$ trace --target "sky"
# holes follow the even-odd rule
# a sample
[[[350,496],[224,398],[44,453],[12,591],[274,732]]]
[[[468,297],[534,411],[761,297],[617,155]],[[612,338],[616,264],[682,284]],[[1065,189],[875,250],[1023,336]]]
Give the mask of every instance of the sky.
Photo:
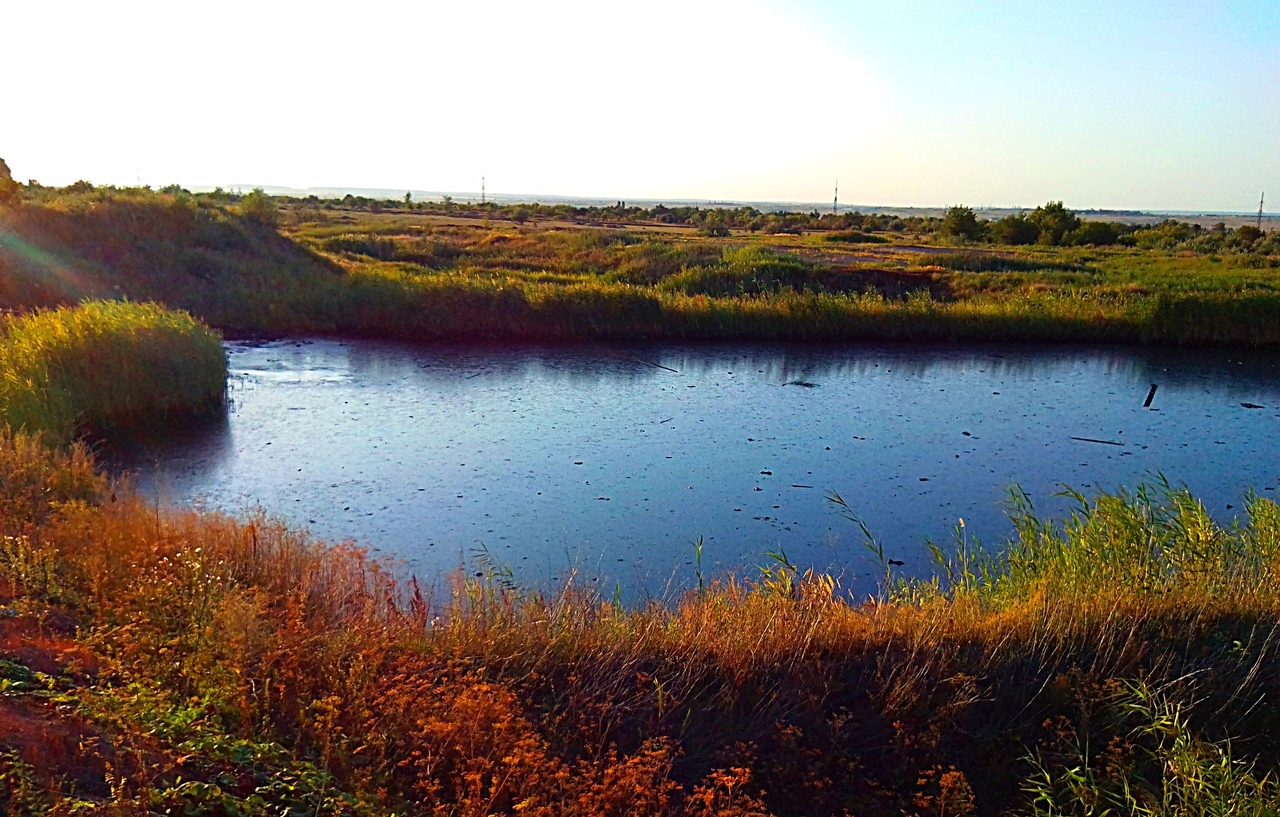
[[[839,179],[841,202],[901,206],[1030,206],[1059,198],[1075,208],[1249,211],[1265,189],[1280,206],[1280,1],[1013,0],[647,0],[641,4],[574,0],[363,2],[80,2],[0,0],[0,39],[7,76],[0,99],[0,153],[18,178],[46,183],[324,187],[473,192],[484,182],[490,192],[644,200],[825,201]]]

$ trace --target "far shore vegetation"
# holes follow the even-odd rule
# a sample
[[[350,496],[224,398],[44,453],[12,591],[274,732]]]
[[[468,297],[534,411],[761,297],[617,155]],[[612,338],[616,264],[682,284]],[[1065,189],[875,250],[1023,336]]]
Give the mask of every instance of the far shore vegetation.
[[[507,206],[395,200],[271,198],[260,192],[191,194],[181,189],[100,189],[82,182],[62,189],[10,183],[0,208],[0,307],[19,311],[95,298],[151,300],[182,309],[228,334],[338,334],[421,340],[703,339],[1065,341],[1198,345],[1268,345],[1280,342],[1280,234],[1245,225],[1231,229],[1170,220],[1145,226],[1085,218],[1053,201],[1025,214],[987,222],[963,206],[936,218],[868,214],[762,213],[751,208]]]
[[[500,564],[474,575],[410,578],[349,545],[326,544],[273,518],[164,507],[104,474],[79,436],[86,429],[162,421],[222,407],[227,369],[218,334],[323,332],[413,339],[760,338],[1067,340],[1260,345],[1280,342],[1277,238],[1173,223],[1101,233],[1053,203],[1025,216],[1037,236],[1024,244],[957,207],[940,219],[849,218],[707,211],[584,213],[437,203],[280,200],[265,195],[46,187],[13,182],[0,162],[0,305],[12,313],[0,321],[0,814],[251,817],[785,817],[1033,815],[1189,817],[1280,814],[1280,505],[1259,495],[1243,496],[1238,518],[1216,522],[1189,493],[1166,484],[1083,496],[1064,520],[1043,519],[1020,491],[1010,492],[1011,541],[984,544],[960,521],[953,542],[934,546],[934,575],[904,578],[837,493],[828,496],[884,570],[875,596],[854,598],[834,577],[797,569],[781,549],[741,575],[701,576],[688,592],[636,606],[568,579],[557,586],[524,587]]]

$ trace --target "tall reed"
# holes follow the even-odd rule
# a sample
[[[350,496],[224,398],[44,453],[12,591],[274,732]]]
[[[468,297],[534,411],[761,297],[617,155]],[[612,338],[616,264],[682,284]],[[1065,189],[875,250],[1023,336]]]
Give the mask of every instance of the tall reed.
[[[66,440],[80,427],[117,425],[210,410],[219,407],[224,399],[227,367],[219,336],[185,313],[172,311],[157,304],[97,301],[75,307],[41,311],[10,319],[0,328],[0,421],[10,428],[42,433]]]

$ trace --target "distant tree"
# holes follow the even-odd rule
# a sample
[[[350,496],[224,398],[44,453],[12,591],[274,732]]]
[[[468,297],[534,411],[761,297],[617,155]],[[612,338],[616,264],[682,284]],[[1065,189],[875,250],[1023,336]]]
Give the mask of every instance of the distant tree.
[[[17,195],[19,188],[18,183],[13,180],[10,169],[4,160],[0,158],[0,204],[13,200]]]
[[[992,237],[997,243],[1009,245],[1025,245],[1035,243],[1040,235],[1040,228],[1026,216],[1018,214],[1005,217],[992,223],[990,229]]]
[[[240,213],[250,220],[266,226],[277,226],[279,222],[279,214],[272,199],[260,188],[256,188],[240,201]]]
[[[1039,243],[1051,245],[1060,245],[1067,234],[1079,228],[1081,221],[1075,213],[1067,209],[1062,201],[1047,203],[1039,207],[1029,216],[1029,220],[1039,228]]]
[[[1146,249],[1175,249],[1194,239],[1197,234],[1197,228],[1190,224],[1171,219],[1167,219],[1157,224],[1135,231],[1132,238],[1134,245]]]
[[[1251,246],[1264,236],[1264,231],[1253,225],[1243,224],[1235,232],[1235,237],[1238,243],[1246,247]]]
[[[974,211],[970,207],[957,205],[949,208],[940,228],[943,235],[970,241],[977,241],[982,237],[984,230],[983,224],[979,222]]]
[[[404,198],[404,202],[406,206],[411,209],[413,204],[413,201],[411,191],[406,191]]]
[[[1085,221],[1079,227],[1065,236],[1065,243],[1077,245],[1092,245],[1099,246],[1115,244],[1119,237],[1120,232],[1117,224],[1103,221]]]

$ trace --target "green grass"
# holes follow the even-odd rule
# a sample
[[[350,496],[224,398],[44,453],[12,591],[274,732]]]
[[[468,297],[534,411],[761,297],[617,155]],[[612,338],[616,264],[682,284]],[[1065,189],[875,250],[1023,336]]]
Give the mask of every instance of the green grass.
[[[221,408],[225,393],[226,364],[219,336],[186,314],[155,305],[99,301],[73,308],[39,311],[0,323],[0,424],[65,440],[84,427],[98,428],[166,419]]]

